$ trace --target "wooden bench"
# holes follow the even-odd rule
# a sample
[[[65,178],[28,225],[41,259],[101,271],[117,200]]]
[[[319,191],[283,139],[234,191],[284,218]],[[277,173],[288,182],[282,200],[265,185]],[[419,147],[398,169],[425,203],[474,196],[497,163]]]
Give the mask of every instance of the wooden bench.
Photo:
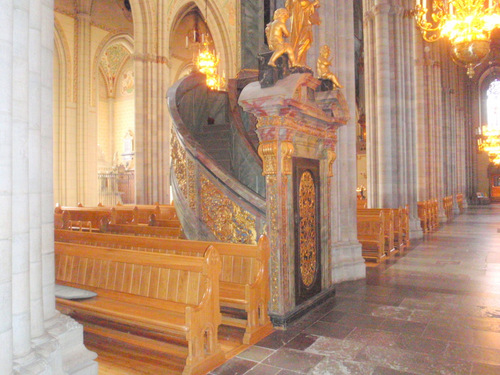
[[[394,226],[395,220],[394,216],[395,214],[393,209],[384,209],[373,208],[369,209],[357,209],[357,216],[374,216],[379,217],[381,211],[384,211],[383,222],[383,227],[385,242],[384,250],[387,256],[395,255],[398,251],[395,246],[395,230]]]
[[[404,206],[406,207],[401,207],[399,210],[401,211],[400,215],[401,219],[401,234],[402,240],[404,244],[405,249],[409,249],[410,245],[411,245],[410,236],[410,210],[408,205]]]
[[[102,226],[100,231],[103,233],[119,234],[141,236],[156,237],[175,238],[179,238],[181,234],[181,230],[180,227],[175,228],[169,227],[152,226],[140,224],[136,225],[132,224],[108,224]]]
[[[453,219],[453,196],[447,196],[443,198],[442,202],[444,211],[448,221],[452,221]]]
[[[220,255],[222,263],[222,270],[220,276],[220,303],[223,308],[223,324],[245,329],[243,344],[254,344],[272,332],[273,328],[269,318],[267,308],[270,296],[269,285],[269,273],[268,266],[270,253],[269,242],[265,235],[260,238],[257,246],[251,245],[196,241],[148,237],[131,236],[96,233],[82,233],[59,230],[55,230],[55,241],[87,244],[91,245],[117,248],[195,256],[201,256],[204,251],[211,243],[216,247]],[[242,317],[231,314],[233,309],[239,310],[244,313]]]
[[[420,220],[422,229],[424,233],[428,233],[437,230],[439,226],[439,212],[438,201],[435,199],[429,199],[431,200],[421,201],[417,202],[418,216]]]
[[[186,357],[183,374],[204,374],[226,361],[218,341],[218,330],[221,320],[218,296],[221,261],[216,249],[210,246],[201,257],[183,256],[168,254],[150,253],[69,243],[55,242],[56,283],[94,291],[98,296],[84,300],[71,300],[56,298],[57,306],[63,312],[83,321],[86,331],[121,345],[136,348],[136,352],[149,351],[169,355]],[[179,342],[185,342],[184,346],[179,346]]]
[[[362,256],[367,260],[374,260],[378,263],[386,258],[385,247],[385,243],[384,224],[386,220],[384,211],[380,211],[378,215],[357,215],[358,240],[362,245]]]
[[[365,199],[358,197],[357,200],[357,209],[366,209],[367,207],[367,199]]]
[[[464,211],[464,199],[463,194],[457,194],[456,197],[457,205],[459,209],[459,213],[462,214]]]
[[[64,217],[60,217],[64,219],[63,226],[66,229],[75,229],[85,227],[91,230],[99,230],[103,222],[110,220],[110,210],[105,207],[86,207],[80,206],[76,207],[64,206],[56,206],[54,212],[55,215],[60,215],[66,212]],[[55,217],[55,221],[59,218]],[[72,227],[74,223],[75,228]]]

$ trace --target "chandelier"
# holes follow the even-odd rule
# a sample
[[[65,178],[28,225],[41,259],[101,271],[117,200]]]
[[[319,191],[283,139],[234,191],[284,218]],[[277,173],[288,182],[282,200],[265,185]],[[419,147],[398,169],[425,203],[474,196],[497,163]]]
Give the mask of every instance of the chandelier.
[[[196,57],[195,62],[198,71],[206,75],[206,85],[212,90],[222,90],[225,86],[225,78],[220,76],[217,72],[220,59],[219,58],[210,47],[210,42],[204,42],[201,49]]]
[[[424,40],[431,43],[443,37],[450,40],[452,47],[452,58],[459,65],[466,67],[468,76],[472,78],[474,74],[474,68],[484,60],[490,51],[490,34],[493,29],[500,26],[499,0],[418,0],[414,12],[417,24],[421,30]]]
[[[196,21],[194,33],[194,40],[197,42],[197,33],[201,38],[201,43],[197,43],[198,49],[198,53],[194,60],[195,66],[199,72],[206,75],[206,84],[209,89],[219,91],[224,89],[226,83],[224,75],[221,77],[218,73],[218,67],[220,60],[218,54],[215,53],[215,48],[213,48],[213,43],[209,33],[208,32],[200,34],[197,30],[198,26]],[[205,23],[208,31],[208,0],[205,0]],[[188,39],[186,39],[186,46],[188,46]]]
[[[487,152],[489,157],[490,162],[496,165],[500,165],[500,129],[484,129],[481,137],[479,146],[479,150]]]

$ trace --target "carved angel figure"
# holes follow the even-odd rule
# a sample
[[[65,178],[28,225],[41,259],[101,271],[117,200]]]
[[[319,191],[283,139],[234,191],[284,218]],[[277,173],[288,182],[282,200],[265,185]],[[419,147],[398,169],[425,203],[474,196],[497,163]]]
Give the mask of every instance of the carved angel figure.
[[[290,39],[292,48],[295,52],[297,65],[302,66],[306,66],[306,59],[308,50],[312,44],[313,38],[312,25],[319,25],[321,22],[316,9],[320,7],[319,0],[314,1],[304,0],[286,0],[285,6],[290,14],[291,28],[291,35]]]
[[[325,79],[329,80],[333,82],[334,87],[342,88],[343,87],[338,81],[337,77],[331,72],[330,67],[332,64],[329,59],[330,53],[330,49],[327,45],[323,45],[320,50],[320,55],[317,61],[317,70],[318,78]]]
[[[268,24],[265,30],[269,48],[274,52],[269,61],[268,65],[275,67],[275,63],[278,58],[284,54],[287,53],[290,62],[292,66],[295,66],[295,57],[294,52],[290,44],[284,41],[284,37],[289,37],[289,32],[286,26],[286,21],[289,17],[289,13],[285,8],[280,8],[275,11],[273,21]]]

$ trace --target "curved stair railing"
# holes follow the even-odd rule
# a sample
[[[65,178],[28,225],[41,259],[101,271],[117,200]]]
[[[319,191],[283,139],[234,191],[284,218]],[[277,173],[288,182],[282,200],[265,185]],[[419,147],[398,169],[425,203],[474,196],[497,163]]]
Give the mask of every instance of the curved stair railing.
[[[172,166],[171,175],[173,195],[177,211],[185,236],[190,239],[242,243],[255,243],[262,232],[265,222],[266,205],[264,196],[265,188],[260,160],[253,155],[246,139],[241,141],[241,129],[236,129],[230,108],[227,93],[209,91],[205,84],[205,76],[198,73],[194,73],[177,82],[168,92],[168,104],[173,120],[171,143]]]

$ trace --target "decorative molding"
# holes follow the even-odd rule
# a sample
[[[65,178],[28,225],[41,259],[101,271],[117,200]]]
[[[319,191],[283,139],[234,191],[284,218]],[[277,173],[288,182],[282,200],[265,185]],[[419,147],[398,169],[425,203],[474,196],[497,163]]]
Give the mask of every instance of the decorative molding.
[[[276,175],[278,171],[278,157],[280,157],[281,167],[281,171],[283,175],[291,175],[292,171],[292,167],[291,162],[294,151],[293,143],[288,141],[280,141],[280,155],[278,155],[278,141],[274,140],[270,141],[261,142],[258,148],[258,152],[263,161],[263,176],[272,175]]]

